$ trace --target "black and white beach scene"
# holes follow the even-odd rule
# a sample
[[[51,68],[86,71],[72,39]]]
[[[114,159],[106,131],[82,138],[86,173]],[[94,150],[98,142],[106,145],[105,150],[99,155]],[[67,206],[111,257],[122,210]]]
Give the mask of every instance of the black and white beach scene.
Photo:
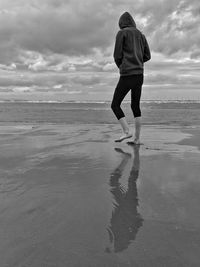
[[[0,222],[0,267],[200,267],[200,45],[200,2],[195,0],[15,0],[0,0]]]

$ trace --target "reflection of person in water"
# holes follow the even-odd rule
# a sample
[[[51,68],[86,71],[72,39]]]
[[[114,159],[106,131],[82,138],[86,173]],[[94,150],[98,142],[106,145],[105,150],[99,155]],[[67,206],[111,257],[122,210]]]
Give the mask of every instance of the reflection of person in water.
[[[134,158],[132,168],[128,180],[128,189],[126,190],[119,182],[126,165],[131,157],[131,154],[125,152],[119,148],[114,149],[123,155],[123,158],[119,166],[111,173],[110,180],[111,192],[114,198],[114,207],[111,218],[110,222],[110,226],[107,228],[109,235],[110,242],[113,247],[114,252],[119,252],[127,248],[128,248],[129,244],[134,240],[139,229],[142,225],[143,220],[137,210],[138,202],[138,198],[136,181],[137,181],[139,173],[139,150],[140,146],[132,146],[134,151]],[[111,252],[111,248],[106,248],[106,252]]]

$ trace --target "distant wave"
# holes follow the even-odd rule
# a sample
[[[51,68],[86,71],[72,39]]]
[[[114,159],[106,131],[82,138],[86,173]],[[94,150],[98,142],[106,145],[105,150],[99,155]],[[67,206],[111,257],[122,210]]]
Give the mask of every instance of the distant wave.
[[[109,101],[66,101],[60,100],[62,101],[56,100],[0,100],[0,103],[67,103],[71,104],[69,103],[76,104],[88,104],[92,103],[91,104],[95,103],[100,104],[106,104],[111,102]]]
[[[74,100],[69,101],[57,100],[0,100],[0,103],[49,103],[64,104],[62,103],[71,104],[109,104],[112,102],[110,101],[78,101]],[[149,104],[154,103],[200,103],[200,100],[191,100],[185,99],[183,100],[141,100],[141,103],[145,103]],[[122,103],[127,104],[131,103],[129,102],[131,101],[125,101]]]
[[[200,103],[200,100],[143,100],[140,102],[145,103]]]

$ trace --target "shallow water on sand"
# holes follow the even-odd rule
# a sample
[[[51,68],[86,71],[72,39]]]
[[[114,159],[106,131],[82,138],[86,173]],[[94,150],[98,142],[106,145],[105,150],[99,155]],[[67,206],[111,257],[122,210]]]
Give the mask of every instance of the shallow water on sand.
[[[0,234],[0,266],[19,267],[26,266],[33,267],[110,266],[153,266],[199,266],[200,240],[200,193],[199,166],[200,152],[197,147],[185,144],[181,145],[176,144],[182,139],[191,138],[191,134],[176,127],[144,127],[143,132],[144,146],[128,146],[125,142],[118,144],[112,142],[120,132],[116,125],[65,126],[61,125],[40,125],[34,128],[27,126],[9,126],[1,127],[0,146],[0,179],[1,183],[0,192],[0,219],[1,223]]]
[[[109,102],[105,103],[35,103],[17,102],[15,103],[0,103],[0,124],[5,123],[18,123],[29,124],[27,123],[36,124],[40,123],[68,124],[77,124],[75,125],[84,124],[114,124],[118,122],[112,111]],[[200,125],[200,103],[186,102],[187,103],[177,102],[168,102],[164,103],[160,102],[152,102],[146,103],[142,102],[141,105],[143,124],[150,125],[154,124],[167,125]],[[131,123],[133,122],[133,115],[131,110],[130,103],[123,103],[122,107],[126,116],[128,121]]]

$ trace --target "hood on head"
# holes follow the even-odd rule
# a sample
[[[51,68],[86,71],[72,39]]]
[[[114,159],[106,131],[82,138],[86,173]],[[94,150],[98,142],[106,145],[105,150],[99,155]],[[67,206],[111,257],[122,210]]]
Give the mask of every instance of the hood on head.
[[[119,20],[119,25],[120,29],[122,29],[126,27],[136,27],[136,24],[134,20],[130,14],[129,12],[126,12],[122,14]]]

